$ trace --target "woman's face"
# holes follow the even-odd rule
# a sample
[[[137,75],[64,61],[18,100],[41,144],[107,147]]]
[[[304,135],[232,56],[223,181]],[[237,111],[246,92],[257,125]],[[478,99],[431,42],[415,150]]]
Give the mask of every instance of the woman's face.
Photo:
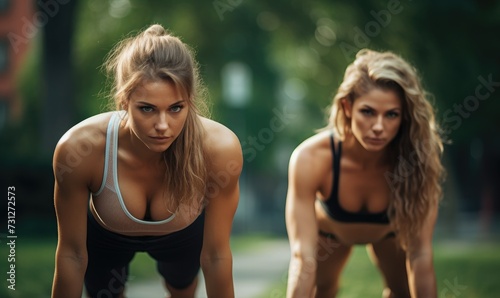
[[[379,151],[383,149],[394,139],[398,132],[402,121],[402,105],[401,100],[395,91],[375,88],[363,96],[356,98],[352,104],[346,101],[344,103],[344,108],[347,118],[351,119],[351,129],[352,133],[361,145],[368,151]]]
[[[158,81],[145,82],[136,88],[129,98],[127,109],[129,117],[130,127],[132,131],[135,135],[146,147],[155,152],[163,152],[168,149],[173,142],[180,134],[185,124],[188,113],[188,104],[174,84],[164,80],[156,80]]]

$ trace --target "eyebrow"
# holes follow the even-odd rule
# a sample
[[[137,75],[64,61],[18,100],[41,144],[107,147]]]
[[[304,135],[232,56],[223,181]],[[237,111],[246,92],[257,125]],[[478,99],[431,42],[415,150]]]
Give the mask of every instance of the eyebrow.
[[[395,111],[399,111],[402,109],[398,107],[393,107],[395,108],[389,109],[385,112]],[[366,104],[365,104],[361,107],[364,108],[368,108],[373,110],[377,110],[376,109]]]
[[[156,107],[156,105],[149,103],[145,101],[140,101],[136,102],[136,104],[143,105],[147,105],[152,107]],[[184,100],[180,100],[168,106],[171,107],[177,105],[181,103],[183,103],[186,101]]]

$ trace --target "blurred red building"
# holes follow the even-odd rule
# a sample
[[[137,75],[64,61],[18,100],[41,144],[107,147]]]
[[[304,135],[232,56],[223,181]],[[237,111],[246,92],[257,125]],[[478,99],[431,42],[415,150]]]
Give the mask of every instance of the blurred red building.
[[[35,2],[31,0],[0,0],[0,129],[4,126],[7,121],[14,121],[20,118],[22,110],[22,101],[19,93],[16,89],[16,79],[22,64],[24,58],[35,32],[30,31],[35,10]]]

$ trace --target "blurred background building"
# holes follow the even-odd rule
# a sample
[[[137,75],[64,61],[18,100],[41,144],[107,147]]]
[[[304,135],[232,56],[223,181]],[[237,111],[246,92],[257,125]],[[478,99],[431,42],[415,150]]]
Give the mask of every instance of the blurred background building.
[[[22,102],[21,93],[17,87],[17,76],[30,44],[29,39],[21,37],[27,30],[24,24],[26,16],[33,15],[35,7],[30,1],[22,1],[2,0],[0,3],[0,131],[4,131],[7,122],[14,122],[20,120],[22,113]]]

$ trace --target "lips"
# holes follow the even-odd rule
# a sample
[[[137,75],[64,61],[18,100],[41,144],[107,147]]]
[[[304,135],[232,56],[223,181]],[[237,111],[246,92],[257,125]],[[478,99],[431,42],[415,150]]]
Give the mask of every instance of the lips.
[[[170,138],[171,137],[162,136],[158,136],[156,137],[150,137],[153,139],[159,142],[165,142],[169,140]]]
[[[366,141],[370,143],[377,144],[381,144],[385,143],[385,139],[373,138],[366,138]]]

